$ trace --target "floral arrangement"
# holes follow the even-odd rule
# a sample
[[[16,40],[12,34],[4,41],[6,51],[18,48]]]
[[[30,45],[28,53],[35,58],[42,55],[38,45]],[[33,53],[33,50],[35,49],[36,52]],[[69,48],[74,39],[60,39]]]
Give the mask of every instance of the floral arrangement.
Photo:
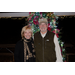
[[[65,61],[66,54],[65,53],[65,49],[63,47],[64,42],[63,44],[61,40],[60,41],[61,36],[57,35],[61,32],[59,31],[61,30],[57,29],[56,22],[57,24],[56,19],[58,19],[58,17],[52,12],[29,12],[29,15],[28,20],[29,24],[32,28],[33,32],[33,36],[38,30],[39,32],[39,25],[38,27],[39,22],[38,22],[40,18],[44,17],[45,18],[48,20],[48,30],[51,31],[56,34],[57,37],[60,45],[61,47],[61,53],[63,57],[63,61]]]

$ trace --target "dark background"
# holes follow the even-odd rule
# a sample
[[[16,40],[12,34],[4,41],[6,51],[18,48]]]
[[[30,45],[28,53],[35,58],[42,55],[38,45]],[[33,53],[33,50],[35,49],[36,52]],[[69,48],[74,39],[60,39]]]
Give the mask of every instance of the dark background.
[[[61,29],[63,30],[61,30],[62,34],[61,37],[62,35],[62,41],[64,41],[66,43],[70,43],[74,45],[73,41],[74,43],[75,41],[75,35],[74,37],[75,30],[75,26],[74,28],[75,24],[75,17],[73,16],[67,16],[63,17],[65,16],[60,16],[58,19],[58,27],[56,28]]]
[[[60,16],[57,21],[58,22],[57,27],[59,29],[60,29],[61,34],[58,35],[61,36],[62,36],[61,39],[64,43],[64,46],[66,54],[66,61],[73,62],[75,62],[75,16]]]
[[[26,25],[28,23],[26,21],[27,17],[15,17],[7,18],[9,17],[5,18],[0,18],[0,44],[16,44],[18,40],[19,41],[21,38],[21,31],[22,27]]]

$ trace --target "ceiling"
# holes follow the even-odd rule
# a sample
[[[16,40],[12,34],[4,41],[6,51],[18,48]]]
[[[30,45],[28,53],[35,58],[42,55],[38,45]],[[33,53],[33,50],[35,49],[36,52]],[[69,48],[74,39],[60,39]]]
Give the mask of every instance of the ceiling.
[[[22,16],[26,17],[24,16],[29,16],[29,12],[0,12],[0,17],[24,17]],[[54,12],[57,16],[70,15],[75,15],[75,12]]]

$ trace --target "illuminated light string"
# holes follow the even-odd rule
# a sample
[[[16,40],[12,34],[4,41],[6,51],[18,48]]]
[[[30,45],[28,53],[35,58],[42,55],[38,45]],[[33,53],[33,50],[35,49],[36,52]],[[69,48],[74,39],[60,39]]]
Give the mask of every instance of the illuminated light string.
[[[10,17],[0,17],[1,20],[1,18],[5,19],[9,19],[10,18],[14,20],[18,19],[19,20],[25,19],[26,21],[28,20],[24,18],[26,17],[20,17],[22,18],[17,17],[13,17],[9,16]]]

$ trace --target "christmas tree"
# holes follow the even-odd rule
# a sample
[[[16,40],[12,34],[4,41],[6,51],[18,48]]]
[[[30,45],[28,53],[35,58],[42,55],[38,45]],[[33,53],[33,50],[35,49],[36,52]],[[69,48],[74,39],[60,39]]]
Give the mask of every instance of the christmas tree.
[[[59,28],[58,30],[56,24],[59,22],[55,21],[59,18],[52,12],[29,12],[29,15],[28,20],[29,24],[32,28],[33,32],[33,36],[38,30],[39,32],[39,25],[38,27],[39,22],[38,22],[40,18],[44,17],[45,18],[48,20],[48,30],[51,31],[56,34],[57,37],[60,45],[61,47],[61,52],[63,59],[64,62],[65,60],[66,54],[65,53],[65,49],[63,47],[64,43],[60,40],[61,36],[58,35],[60,32]]]

